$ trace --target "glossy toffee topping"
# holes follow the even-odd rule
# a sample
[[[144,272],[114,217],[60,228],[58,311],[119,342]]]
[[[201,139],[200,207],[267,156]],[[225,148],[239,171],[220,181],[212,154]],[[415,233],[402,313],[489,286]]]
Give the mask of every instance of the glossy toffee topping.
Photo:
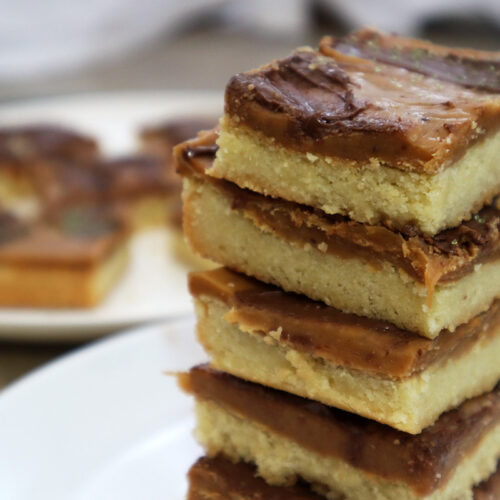
[[[11,229],[13,224],[0,217],[0,262],[4,264],[11,264],[32,266],[41,265],[64,266],[87,266],[96,264],[111,253],[119,244],[124,243],[126,236],[124,224],[111,213],[99,207],[75,207],[60,210],[58,214],[46,221],[40,221],[24,226],[21,233]]]
[[[225,500],[229,499],[252,500],[319,500],[325,497],[320,497],[305,485],[284,486],[280,487],[268,485],[264,480],[258,477],[254,466],[243,462],[234,463],[220,455],[215,457],[203,457],[198,460],[189,471],[189,478],[190,488],[187,500]],[[498,470],[486,481],[475,488],[473,498],[475,500],[498,500],[500,496],[500,470]]]
[[[293,441],[303,447],[321,455],[339,458],[354,467],[388,480],[404,482],[419,495],[428,495],[446,484],[459,464],[467,460],[482,439],[487,439],[488,433],[500,424],[500,391],[498,387],[490,393],[467,401],[455,410],[442,414],[437,422],[417,435],[410,435],[356,415],[283,392],[245,381],[203,365],[194,368],[187,374],[181,375],[179,380],[182,387],[193,394],[197,399],[211,401],[243,418],[258,423],[270,431]]]
[[[455,49],[439,46],[425,41],[384,34],[370,28],[366,28],[342,38],[337,39],[330,37],[326,37],[321,41],[320,50],[327,55],[336,55],[335,51],[351,56],[373,60],[399,67],[437,79],[457,84],[464,87],[489,91],[495,93],[500,93],[500,53],[465,49]]]
[[[339,215],[331,215],[304,205],[265,196],[239,187],[232,183],[209,177],[206,173],[215,159],[215,133],[207,133],[194,140],[179,145],[176,149],[177,167],[182,175],[197,175],[219,187],[229,196],[233,208],[240,211],[256,225],[267,232],[271,232],[286,240],[301,245],[311,245],[326,253],[330,253],[345,258],[361,258],[378,268],[385,261],[398,267],[419,282],[425,284],[428,292],[428,302],[430,305],[436,284],[454,281],[474,271],[476,265],[500,258],[500,211],[497,200],[457,227],[443,231],[433,236],[421,235],[413,226],[408,225],[399,230],[393,229],[389,223],[374,225],[363,224]]]
[[[459,326],[453,333],[444,329],[436,339],[430,340],[399,328],[388,322],[346,313],[299,295],[285,292],[278,288],[223,268],[214,270],[194,273],[189,276],[189,290],[194,297],[211,297],[225,303],[231,310],[224,318],[242,329],[264,336],[271,336],[280,343],[302,352],[307,352],[334,364],[393,379],[403,379],[419,373],[434,363],[458,357],[491,338],[500,335],[500,300],[496,301],[488,311]]]
[[[255,467],[244,463],[233,463],[221,456],[214,457],[202,457],[193,465],[188,474],[190,487],[188,493],[187,500],[226,500],[230,499],[251,500],[319,500],[323,498],[311,491],[306,485],[298,484],[291,486],[270,486],[262,479],[256,476]]]
[[[356,55],[351,55],[364,39],[361,32],[342,40],[324,39],[319,51],[301,48],[288,57],[257,69],[234,76],[226,87],[226,113],[234,122],[233,127],[244,125],[275,139],[291,149],[366,163],[374,159],[389,167],[435,174],[463,155],[469,146],[500,126],[500,97],[496,88],[489,92],[475,86],[475,80],[496,81],[499,53],[477,53],[473,72],[470,68],[470,53],[458,58],[459,51],[449,52],[445,47],[427,51],[427,69],[431,61],[453,61],[455,75],[466,75],[467,86],[438,79],[427,75],[423,65],[419,73],[402,61],[411,61],[410,48],[416,41],[404,40],[404,48],[390,65],[371,57],[373,51],[357,49]],[[377,33],[379,46],[393,46],[393,38]],[[489,71],[489,64],[496,69]]]
[[[94,158],[97,153],[97,144],[95,140],[65,128],[49,125],[30,125],[32,126],[6,127],[0,129],[0,162],[22,162],[28,160],[54,158],[60,159],[86,161]]]

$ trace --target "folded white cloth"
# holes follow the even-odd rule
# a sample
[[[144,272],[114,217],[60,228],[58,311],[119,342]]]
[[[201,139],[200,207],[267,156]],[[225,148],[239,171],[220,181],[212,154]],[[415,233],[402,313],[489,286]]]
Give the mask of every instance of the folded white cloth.
[[[202,8],[220,3],[220,0],[16,0],[0,0],[0,79],[25,78],[65,70],[70,70],[96,60],[122,53],[176,27],[180,21],[185,20]]]

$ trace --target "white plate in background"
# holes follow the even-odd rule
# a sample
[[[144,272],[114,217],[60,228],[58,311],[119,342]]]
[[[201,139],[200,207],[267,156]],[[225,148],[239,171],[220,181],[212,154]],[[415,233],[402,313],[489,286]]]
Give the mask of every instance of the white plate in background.
[[[145,327],[105,339],[58,360],[24,378],[0,394],[0,499],[6,500],[183,500],[186,492],[186,472],[202,452],[192,437],[193,419],[191,399],[180,391],[173,376],[164,375],[164,371],[186,370],[194,364],[204,361],[205,356],[195,340],[193,318]]]
[[[193,310],[187,290],[186,280],[187,270],[170,252],[170,236],[167,230],[158,229],[139,233],[132,241],[132,257],[129,269],[106,300],[94,309],[53,310],[31,309],[0,309],[0,339],[40,341],[82,341],[132,325],[179,316]],[[213,116],[222,113],[222,95],[210,92],[121,92],[72,95],[0,105],[0,125],[31,123],[55,123],[75,128],[98,138],[105,154],[116,155],[133,152],[136,147],[137,132],[142,126],[178,116],[195,115]]]

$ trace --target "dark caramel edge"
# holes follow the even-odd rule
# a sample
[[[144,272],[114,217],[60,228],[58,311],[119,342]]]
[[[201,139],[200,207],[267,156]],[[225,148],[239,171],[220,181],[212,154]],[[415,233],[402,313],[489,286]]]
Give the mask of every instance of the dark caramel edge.
[[[257,477],[255,467],[243,462],[235,463],[220,455],[213,457],[201,457],[191,468],[188,474],[189,482],[189,489],[187,500],[285,500],[322,500],[320,496],[314,493],[304,484],[295,484],[291,486],[270,486],[262,479]]]
[[[205,456],[198,459],[188,472],[189,488],[187,500],[279,500],[320,500],[325,498],[315,493],[305,484],[296,484],[292,486],[273,486],[268,484],[257,475],[256,467],[252,464],[241,462],[235,463],[221,455],[211,457]],[[473,491],[473,500],[497,500],[500,496],[500,469],[498,465],[496,470],[489,479],[476,486]]]
[[[321,456],[332,456],[381,479],[405,483],[418,495],[428,495],[445,486],[458,466],[474,452],[481,441],[487,437],[488,432],[500,425],[500,385],[489,393],[467,401],[454,410],[442,414],[436,422],[417,435],[411,435],[356,415],[284,392],[246,381],[213,369],[206,365],[200,365],[191,369],[189,373],[181,374],[178,379],[181,388],[194,395],[196,400],[213,402],[230,412],[249,420]]]

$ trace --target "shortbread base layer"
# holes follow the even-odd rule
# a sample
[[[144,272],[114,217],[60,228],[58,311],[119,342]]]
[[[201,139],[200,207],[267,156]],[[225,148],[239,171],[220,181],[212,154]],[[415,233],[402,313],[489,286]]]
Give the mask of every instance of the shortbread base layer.
[[[378,376],[333,364],[317,356],[288,347],[269,334],[247,333],[224,319],[231,309],[223,302],[207,296],[200,296],[195,300],[198,322],[197,330],[199,341],[210,356],[212,365],[216,368],[247,380],[295,394],[355,413],[416,435],[436,420],[440,414],[457,406],[467,399],[491,390],[500,378],[500,332],[476,344],[465,352],[433,364],[418,374],[399,380]]]
[[[127,244],[122,244],[100,263],[90,266],[67,266],[63,265],[31,266],[27,264],[0,264],[0,306],[6,307],[76,308],[92,307],[100,303],[123,273],[128,263],[128,248]]]
[[[230,198],[213,183],[203,181],[193,177],[184,179],[184,228],[187,239],[194,250],[204,257],[261,280],[279,286],[285,290],[302,294],[346,312],[389,321],[398,326],[433,339],[444,329],[454,330],[457,326],[486,310],[499,295],[500,271],[500,262],[492,261],[476,267],[475,271],[455,281],[435,286],[431,308],[427,304],[427,292],[426,287],[389,263],[384,263],[376,267],[361,259],[338,257],[308,245],[301,247],[260,229],[239,210],[232,207]]]
[[[196,406],[198,422],[196,435],[210,456],[222,454],[235,461],[255,462],[258,475],[271,485],[290,485],[300,477],[311,484],[313,488],[330,500],[418,500],[473,500],[473,486],[490,476],[496,468],[500,447],[500,427],[498,426],[484,437],[473,452],[462,461],[444,487],[426,496],[419,495],[405,483],[381,479],[354,467],[334,457],[320,455],[304,448],[284,436],[275,433],[257,424],[230,412],[211,401],[199,401]]]
[[[500,132],[473,146],[456,163],[434,175],[399,170],[386,165],[374,158],[369,162],[362,164],[338,158],[305,153],[285,147],[273,139],[225,117],[222,121],[217,157],[210,175],[228,180],[257,192],[315,207],[331,214],[344,214],[357,221],[373,224],[389,219],[396,228],[412,223],[424,233],[434,234],[448,227],[452,227],[467,219],[487,201],[500,191],[500,169],[497,159],[497,152],[500,147]]]
[[[204,258],[193,252],[186,242],[183,231],[180,229],[170,227],[171,248],[174,255],[180,262],[192,270],[208,270],[219,266],[213,262]]]
[[[146,194],[148,195],[139,196],[134,199],[126,200],[122,202],[126,215],[128,224],[132,230],[138,230],[165,226],[167,222],[168,209],[168,196],[164,194]]]

